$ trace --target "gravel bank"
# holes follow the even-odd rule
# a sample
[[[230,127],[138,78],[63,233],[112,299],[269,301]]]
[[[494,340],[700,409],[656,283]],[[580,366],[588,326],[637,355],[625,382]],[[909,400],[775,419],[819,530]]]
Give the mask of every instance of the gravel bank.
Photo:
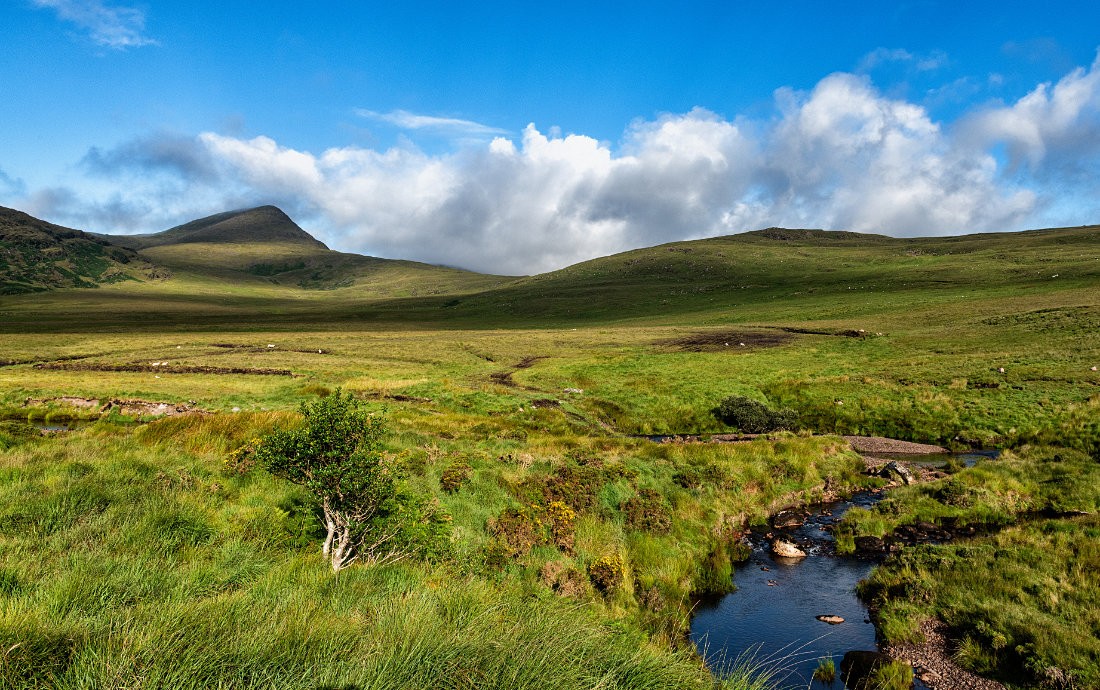
[[[947,641],[944,634],[945,626],[940,620],[926,620],[921,625],[920,629],[925,638],[925,643],[913,645],[893,645],[885,647],[883,651],[894,659],[903,660],[913,666],[915,675],[932,690],[1005,690],[1005,686],[1000,683],[974,674],[961,668],[953,661],[947,648]]]
[[[946,448],[934,445],[916,443],[880,437],[854,436],[844,436],[843,438],[849,442],[853,450],[862,454],[890,453],[907,454],[939,454],[949,452]]]

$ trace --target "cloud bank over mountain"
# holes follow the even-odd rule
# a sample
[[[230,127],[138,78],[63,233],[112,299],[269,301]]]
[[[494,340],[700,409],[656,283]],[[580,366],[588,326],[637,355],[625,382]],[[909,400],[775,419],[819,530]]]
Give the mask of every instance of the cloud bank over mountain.
[[[702,108],[631,123],[615,144],[529,125],[516,137],[468,120],[360,110],[361,114],[410,127],[461,130],[463,143],[445,154],[429,154],[409,143],[386,150],[347,146],[317,152],[294,149],[266,136],[246,138],[210,132],[198,134],[156,133],[108,150],[91,149],[80,166],[91,183],[87,189],[38,189],[23,195],[21,208],[53,221],[113,232],[157,230],[206,213],[263,203],[278,204],[332,248],[510,274],[541,272],[600,255],[663,242],[733,233],[770,226],[819,227],[906,236],[1002,230],[1100,221],[1100,56],[1090,67],[1074,69],[1056,83],[1039,85],[1014,104],[990,103],[950,123],[934,121],[924,107],[880,92],[866,74],[834,73],[807,91],[778,89],[770,118],[726,118]]]

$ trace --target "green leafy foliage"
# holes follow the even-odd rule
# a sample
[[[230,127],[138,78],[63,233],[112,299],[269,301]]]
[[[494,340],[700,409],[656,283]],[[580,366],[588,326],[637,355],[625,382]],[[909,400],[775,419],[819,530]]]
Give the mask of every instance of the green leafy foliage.
[[[774,431],[795,429],[798,424],[798,416],[795,411],[788,409],[775,410],[764,404],[745,396],[733,395],[723,399],[712,412],[715,417],[724,424],[734,427],[745,433],[765,433]]]
[[[324,514],[327,534],[323,552],[337,572],[359,558],[376,561],[434,552],[445,531],[446,520],[424,499],[399,487],[394,468],[385,462],[382,452],[382,438],[385,432],[384,419],[361,411],[353,395],[336,390],[333,394],[300,407],[305,423],[297,428],[277,431],[262,438],[254,452],[260,465],[273,474],[305,488],[319,504]]]

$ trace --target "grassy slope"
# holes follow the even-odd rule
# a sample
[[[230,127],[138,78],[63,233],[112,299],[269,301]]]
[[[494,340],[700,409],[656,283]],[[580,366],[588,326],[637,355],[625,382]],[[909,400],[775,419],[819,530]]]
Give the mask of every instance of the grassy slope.
[[[0,295],[8,295],[39,292],[59,288],[76,287],[80,288],[97,287],[101,284],[145,278],[151,267],[131,250],[109,245],[84,232],[50,224],[14,210],[0,207]]]

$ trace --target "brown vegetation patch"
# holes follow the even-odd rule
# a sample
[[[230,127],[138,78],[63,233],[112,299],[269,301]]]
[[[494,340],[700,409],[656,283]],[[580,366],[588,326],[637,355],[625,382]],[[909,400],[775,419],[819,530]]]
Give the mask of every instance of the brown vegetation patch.
[[[540,570],[540,580],[560,596],[580,599],[588,592],[588,582],[584,574],[568,564],[560,561],[548,561]]]
[[[512,371],[505,371],[503,372],[494,372],[488,377],[495,383],[509,387],[519,387],[512,378]]]
[[[540,360],[549,358],[546,356],[526,356],[513,366],[515,370],[530,368],[535,363]]]
[[[860,338],[872,335],[861,329],[814,329],[795,327],[777,327],[768,327],[787,333],[831,336]]]
[[[630,529],[658,533],[667,533],[671,526],[671,511],[667,502],[659,492],[649,489],[640,489],[636,495],[625,501],[620,505],[620,509],[625,515],[626,526]]]
[[[431,398],[407,395],[403,394],[391,394],[376,392],[365,392],[359,396],[365,399],[378,399],[391,400],[400,402],[429,403],[434,402]]]
[[[713,331],[695,333],[675,338],[658,341],[656,345],[675,348],[681,351],[690,352],[709,352],[731,350],[740,350],[749,348],[776,347],[792,340],[792,336],[781,332],[769,331]]]
[[[528,356],[523,358],[513,366],[511,370],[491,373],[489,377],[494,383],[514,388],[522,388],[528,390],[537,390],[521,386],[512,379],[512,374],[516,371],[529,368],[534,365],[537,361],[549,358],[545,356]]]
[[[79,371],[124,372],[176,373],[228,375],[235,374],[283,376],[294,376],[293,371],[286,369],[202,366],[196,365],[179,365],[164,363],[156,365],[144,364],[68,363],[55,361],[37,364],[33,368],[48,370]]]

